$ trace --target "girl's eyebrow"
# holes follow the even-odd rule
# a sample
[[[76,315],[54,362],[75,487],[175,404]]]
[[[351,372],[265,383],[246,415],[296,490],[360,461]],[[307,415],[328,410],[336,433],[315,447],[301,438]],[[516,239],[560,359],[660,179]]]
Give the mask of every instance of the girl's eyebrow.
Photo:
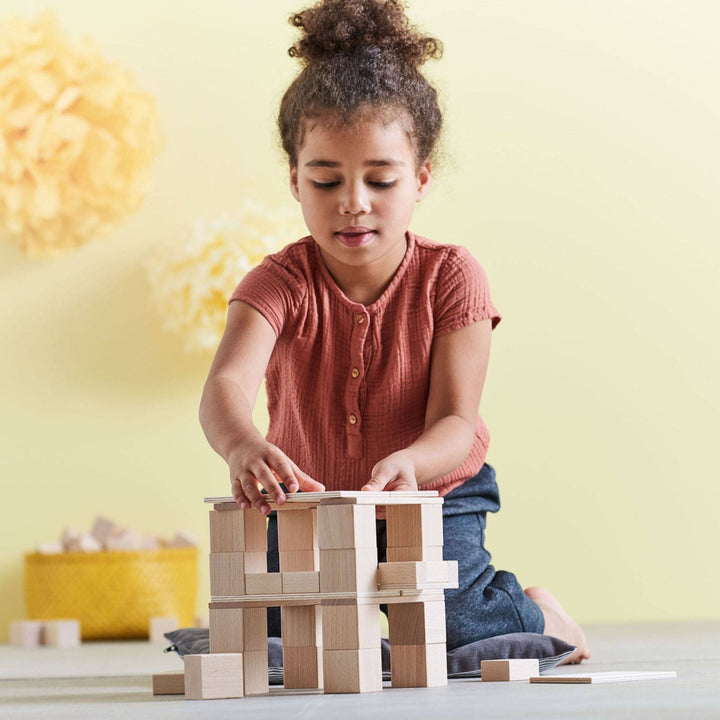
[[[368,160],[363,163],[364,166],[380,167],[381,166],[403,166],[406,164],[401,161],[393,159],[380,159],[376,160]],[[331,168],[340,167],[342,163],[336,161],[316,159],[306,163],[305,167],[327,167]]]

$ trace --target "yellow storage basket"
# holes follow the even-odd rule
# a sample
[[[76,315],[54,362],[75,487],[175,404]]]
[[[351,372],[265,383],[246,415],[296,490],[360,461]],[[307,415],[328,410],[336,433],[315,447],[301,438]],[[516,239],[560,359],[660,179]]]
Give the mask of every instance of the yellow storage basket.
[[[127,551],[106,551],[93,553],[69,552],[53,555],[31,553],[25,554],[25,596],[28,619],[76,618],[81,621],[82,639],[148,638],[149,618],[157,616],[176,616],[182,628],[193,625],[197,586],[197,548],[165,548],[157,550]]]

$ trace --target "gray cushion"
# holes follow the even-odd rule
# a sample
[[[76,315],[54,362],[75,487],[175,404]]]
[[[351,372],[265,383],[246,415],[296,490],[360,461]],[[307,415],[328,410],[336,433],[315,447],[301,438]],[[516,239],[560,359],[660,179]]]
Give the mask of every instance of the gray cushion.
[[[513,633],[480,640],[447,652],[448,678],[459,678],[480,677],[480,662],[486,659],[535,658],[539,660],[540,673],[557,665],[574,651],[575,647],[560,639],[550,636],[531,633]],[[187,654],[203,654],[209,652],[209,630],[201,628],[188,628],[165,633],[165,637],[173,644],[164,652],[175,651],[182,657]],[[270,684],[283,684],[281,638],[269,637],[268,644],[269,678]],[[390,645],[386,639],[381,639],[381,648],[383,675],[384,680],[390,680]]]

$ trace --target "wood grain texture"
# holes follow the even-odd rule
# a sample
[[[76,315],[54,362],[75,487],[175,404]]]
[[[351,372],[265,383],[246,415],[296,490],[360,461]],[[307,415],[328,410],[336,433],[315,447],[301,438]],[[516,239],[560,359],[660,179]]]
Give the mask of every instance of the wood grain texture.
[[[244,696],[244,678],[243,657],[241,653],[186,655],[184,659],[185,671],[185,698],[191,700],[231,698],[239,698]]]

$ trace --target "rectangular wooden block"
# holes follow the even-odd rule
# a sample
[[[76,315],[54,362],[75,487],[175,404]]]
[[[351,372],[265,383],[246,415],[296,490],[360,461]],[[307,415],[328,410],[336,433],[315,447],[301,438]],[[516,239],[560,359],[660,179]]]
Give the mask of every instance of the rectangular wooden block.
[[[328,650],[338,650],[367,649],[380,647],[380,640],[381,632],[379,607],[375,603],[365,605],[333,605],[323,606],[322,613],[322,636],[323,647]]]
[[[445,605],[444,601],[435,601],[433,602],[414,602],[388,605],[389,643],[400,645],[417,645],[441,643],[446,643],[446,626]]]
[[[312,646],[304,647],[283,645],[283,657],[284,685],[285,689],[318,688],[323,688],[323,647]]]
[[[370,505],[329,505],[319,507],[317,512],[319,545],[321,549],[343,549],[347,548],[376,547],[377,543],[376,533],[375,508]]]
[[[386,511],[387,547],[434,546],[443,546],[443,538],[442,506],[437,504],[425,504],[421,505],[388,505]]]
[[[185,671],[184,675],[185,683],[185,698],[191,700],[231,698],[239,698],[244,696],[244,680],[243,657],[241,653],[186,655],[184,659]]]
[[[247,595],[259,595],[278,594],[282,593],[282,577],[280,573],[266,573],[247,573],[245,576],[245,591]]]
[[[379,588],[419,588],[435,584],[445,587],[457,586],[457,561],[425,561],[421,562],[387,562],[378,564],[377,579]]]
[[[209,608],[210,622],[209,634],[210,638],[210,653],[234,653],[258,651],[267,651],[267,607],[249,608]]]
[[[263,650],[257,651],[245,651],[242,653],[243,659],[243,670],[244,692],[245,696],[252,695],[265,695],[269,693],[268,660],[268,656],[267,647]]]
[[[164,633],[173,631],[179,629],[179,622],[177,618],[173,616],[165,617],[151,617],[149,620],[149,626],[148,631],[149,641],[155,643],[168,643],[167,639],[164,637]]]
[[[281,572],[296,572],[317,571],[319,568],[319,553],[317,549],[311,550],[279,551],[279,566]]]
[[[530,677],[539,675],[539,662],[537,658],[531,659],[505,659],[481,660],[481,680],[485,682],[529,680]]]
[[[443,547],[439,546],[411,546],[409,547],[387,547],[386,552],[386,558],[387,562],[398,562],[443,561]]]
[[[678,674],[674,671],[605,671],[607,672],[587,673],[580,673],[557,675],[548,675],[544,676],[530,677],[530,683],[592,684],[614,682],[621,682],[676,678]]]
[[[278,528],[278,547],[279,551],[313,550],[317,545],[317,510],[296,510],[290,511],[278,510],[277,514]]]
[[[358,548],[356,549],[336,549],[320,551],[320,592],[374,592],[378,590],[377,579],[377,548]]]
[[[152,675],[152,689],[153,695],[185,695],[185,690],[184,671],[172,671]]]
[[[305,571],[301,572],[282,572],[282,593],[318,593],[320,590],[320,584],[319,571]]]
[[[325,693],[356,693],[382,691],[382,675],[381,652],[380,647],[352,650],[323,650],[323,684]]]
[[[221,511],[211,510],[209,514],[210,518],[210,538],[211,552],[236,552],[245,551],[256,552],[267,551],[267,519],[255,509],[243,511],[239,509],[231,511]]]
[[[62,648],[79,647],[81,643],[81,637],[80,620],[68,619],[66,620],[49,620],[45,622],[43,641],[45,645]],[[164,631],[168,632],[177,628],[177,622],[174,618],[169,619],[175,622],[175,626]],[[165,642],[165,637],[161,639]]]
[[[441,643],[425,645],[391,645],[391,683],[393,687],[430,687],[447,685],[447,674],[446,643]]]
[[[297,606],[281,607],[281,627],[283,648],[288,647],[305,647],[323,645],[322,634],[322,611],[320,605],[308,605],[306,606]]]
[[[9,639],[11,646],[20,647],[27,649],[39,647],[43,641],[43,635],[44,621],[24,620],[11,622],[9,628]]]
[[[210,575],[210,586],[211,596],[236,596],[245,594],[245,552],[214,552],[209,555]]]

